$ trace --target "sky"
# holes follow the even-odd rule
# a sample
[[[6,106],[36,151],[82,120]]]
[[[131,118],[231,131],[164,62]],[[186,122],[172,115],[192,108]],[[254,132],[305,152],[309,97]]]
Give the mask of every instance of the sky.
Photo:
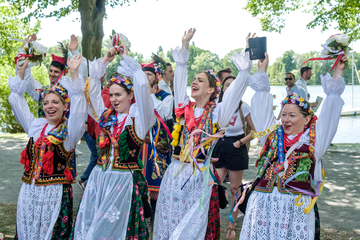
[[[326,39],[340,31],[333,29],[321,33],[321,27],[313,29],[306,29],[306,24],[314,18],[311,14],[304,13],[300,11],[292,12],[285,17],[285,26],[281,34],[261,31],[260,21],[249,14],[244,8],[247,2],[243,0],[138,0],[130,0],[130,5],[119,6],[115,8],[107,7],[106,11],[108,18],[104,20],[104,40],[109,38],[113,29],[117,32],[125,34],[131,43],[131,51],[143,54],[145,58],[150,58],[152,52],[156,52],[160,44],[165,52],[171,49],[181,45],[181,39],[184,31],[192,27],[197,29],[193,39],[196,46],[217,54],[222,58],[229,52],[237,48],[244,48],[246,36],[249,32],[256,32],[259,37],[267,36],[267,46],[270,62],[274,62],[278,58],[287,50],[293,50],[297,53],[303,53],[322,50],[321,44],[325,43]],[[41,24],[42,28],[38,34],[39,42],[48,47],[56,45],[59,40],[70,39],[71,33],[81,37],[81,23],[75,19],[80,17],[80,13],[74,13],[56,22],[55,18],[43,19]],[[355,51],[360,52],[360,41],[356,41],[353,46]],[[69,1],[65,0],[64,5]]]

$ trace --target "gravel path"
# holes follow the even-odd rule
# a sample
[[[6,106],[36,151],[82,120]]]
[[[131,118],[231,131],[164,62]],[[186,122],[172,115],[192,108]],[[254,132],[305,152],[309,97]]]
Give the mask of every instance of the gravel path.
[[[353,145],[339,145],[335,144],[325,155],[323,159],[327,179],[325,185],[324,190],[318,201],[318,205],[320,213],[321,227],[355,232],[360,233],[360,159],[360,152],[355,150]],[[21,175],[23,171],[23,167],[19,162],[20,153],[25,147],[28,139],[25,134],[14,135],[0,135],[0,203],[9,204],[16,204],[21,184]],[[85,142],[81,142],[77,147],[83,154],[77,157],[77,163],[78,179],[86,168],[90,158],[90,153]],[[256,158],[260,151],[259,145],[252,145],[250,152],[250,169],[244,172],[244,182],[251,181],[254,177],[256,172],[254,165]],[[80,201],[81,193],[80,189],[74,183],[74,208],[77,209]],[[227,219],[230,209],[221,210],[221,219]],[[237,228],[239,228],[243,218],[242,214],[239,214]],[[228,189],[229,191],[229,185],[225,184]]]

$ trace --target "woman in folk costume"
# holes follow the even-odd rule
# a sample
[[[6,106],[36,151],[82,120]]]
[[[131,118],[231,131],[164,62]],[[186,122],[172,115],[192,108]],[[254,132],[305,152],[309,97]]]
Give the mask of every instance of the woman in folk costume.
[[[129,56],[127,48],[122,44],[119,49],[123,59],[120,63],[122,67],[118,67],[118,74],[111,78],[109,82],[110,101],[112,105],[109,109],[105,108],[101,95],[101,84],[100,79],[105,73],[107,64],[115,58],[115,47],[106,52],[104,59],[96,59],[89,64],[90,77],[86,81],[85,94],[89,101],[92,114],[94,118],[99,124],[102,130],[98,138],[97,143],[100,157],[96,166],[91,173],[81,201],[75,225],[74,239],[148,239],[148,231],[145,220],[142,196],[147,194],[147,184],[142,172],[143,164],[138,157],[141,146],[146,134],[155,121],[154,108],[153,102],[149,92],[148,81],[139,63]],[[133,78],[133,83],[128,78]]]
[[[218,195],[217,187],[214,183],[219,181],[216,171],[212,165],[210,157],[217,138],[221,133],[210,138],[204,143],[205,138],[217,133],[217,124],[221,127],[226,125],[239,105],[229,103],[239,102],[244,92],[246,87],[239,88],[239,83],[245,80],[250,73],[250,61],[243,56],[238,56],[242,62],[242,69],[234,82],[225,93],[222,105],[216,103],[217,95],[220,91],[220,83],[213,71],[206,71],[198,74],[194,79],[191,86],[191,97],[196,101],[192,103],[186,93],[187,79],[187,63],[189,56],[189,42],[195,33],[195,29],[191,29],[182,37],[182,47],[172,51],[174,59],[177,64],[174,83],[175,102],[178,124],[174,126],[173,137],[173,145],[175,149],[172,156],[172,161],[164,175],[160,188],[155,217],[153,239],[220,239],[220,221]],[[224,110],[221,106],[227,106]],[[204,149],[203,154],[200,145]]]
[[[67,239],[70,235],[72,223],[72,211],[73,197],[71,184],[76,182],[73,176],[73,167],[70,163],[76,145],[85,131],[84,123],[87,113],[86,99],[83,93],[84,87],[84,81],[78,73],[78,69],[82,59],[80,55],[75,57],[68,63],[72,80],[64,76],[59,82],[68,90],[69,96],[63,87],[55,86],[40,90],[43,99],[42,106],[45,118],[35,118],[31,112],[23,95],[27,87],[29,79],[24,78],[28,60],[21,66],[17,65],[17,77],[9,76],[9,86],[11,90],[9,101],[16,118],[30,138],[28,143],[21,155],[20,163],[24,164],[25,171],[22,177],[23,182],[18,199],[17,212],[17,234],[15,239]],[[64,117],[69,108],[71,102],[71,114],[68,120]]]
[[[296,94],[291,94],[282,102],[281,125],[275,120],[272,108],[273,104],[273,96],[269,93],[270,87],[269,80],[266,72],[268,64],[268,58],[265,53],[266,58],[258,62],[258,72],[247,79],[250,85],[256,92],[252,99],[252,116],[256,131],[256,137],[261,137],[263,148],[256,163],[258,169],[257,176],[258,182],[254,191],[249,198],[241,232],[240,239],[314,239],[316,231],[315,226],[316,219],[314,205],[324,184],[324,172],[322,168],[321,158],[328,148],[336,132],[343,103],[341,96],[345,87],[342,75],[345,68],[346,57],[342,57],[341,61],[336,65],[333,76],[329,74],[320,77],[326,97],[318,120],[308,102]]]

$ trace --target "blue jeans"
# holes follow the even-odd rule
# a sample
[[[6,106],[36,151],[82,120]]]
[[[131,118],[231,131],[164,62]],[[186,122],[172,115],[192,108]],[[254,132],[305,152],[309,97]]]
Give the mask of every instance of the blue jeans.
[[[90,137],[89,133],[84,133],[84,135],[83,136],[91,152],[90,162],[82,176],[80,177],[81,181],[82,182],[86,182],[88,179],[92,170],[96,165],[97,164],[97,160],[99,157],[96,146],[96,142]]]

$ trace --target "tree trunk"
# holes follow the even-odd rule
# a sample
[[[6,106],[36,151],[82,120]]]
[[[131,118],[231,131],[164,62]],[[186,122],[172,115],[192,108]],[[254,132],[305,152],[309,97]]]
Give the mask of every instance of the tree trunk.
[[[81,17],[82,44],[82,55],[87,59],[91,61],[96,57],[99,58],[101,57],[102,41],[104,36],[103,27],[103,21],[105,14],[105,0],[79,0],[79,10]]]

